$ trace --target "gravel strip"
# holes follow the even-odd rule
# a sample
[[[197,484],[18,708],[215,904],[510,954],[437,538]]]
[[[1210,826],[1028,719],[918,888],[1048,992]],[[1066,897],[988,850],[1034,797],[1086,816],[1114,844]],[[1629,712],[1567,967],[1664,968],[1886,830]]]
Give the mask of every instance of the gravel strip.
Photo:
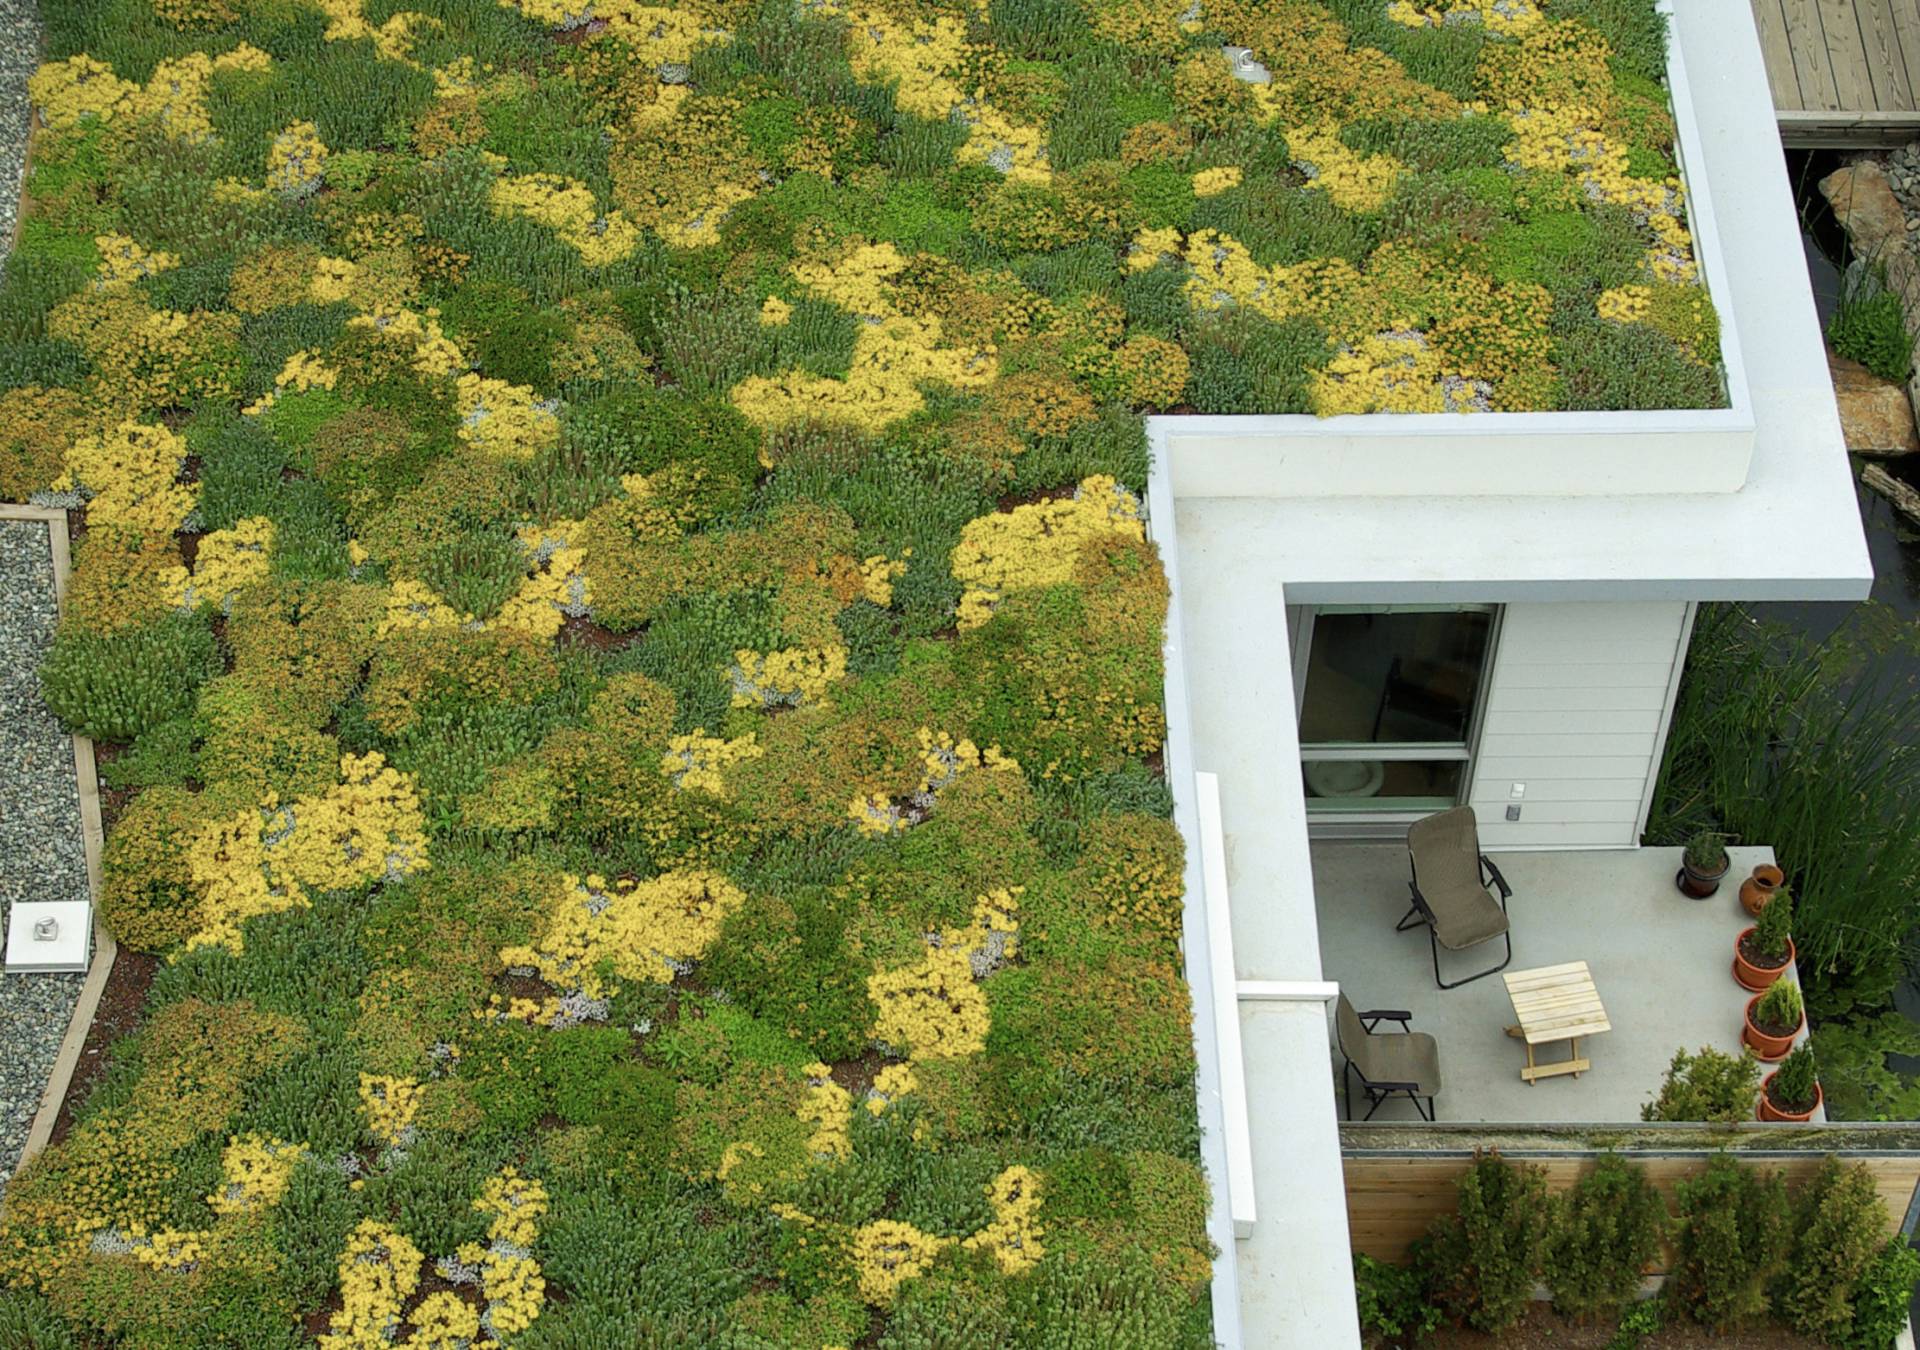
[[[0,261],[9,250],[19,205],[31,112],[25,84],[39,62],[40,30],[36,0],[0,0]]]
[[[48,529],[42,522],[0,520],[0,911],[8,915],[17,899],[88,900],[84,847],[71,739],[41,701],[37,671],[53,635],[58,612]],[[0,1191],[10,1177],[47,1084],[47,1077],[67,1029],[84,975],[0,974]]]

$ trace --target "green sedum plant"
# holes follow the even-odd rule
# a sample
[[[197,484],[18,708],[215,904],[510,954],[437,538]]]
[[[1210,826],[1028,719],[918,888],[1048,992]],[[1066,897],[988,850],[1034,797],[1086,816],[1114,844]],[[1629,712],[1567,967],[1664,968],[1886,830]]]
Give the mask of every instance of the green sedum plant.
[[[41,669],[42,692],[48,707],[73,731],[101,741],[128,741],[192,712],[197,688],[222,670],[219,649],[207,621],[201,615],[175,613],[110,634],[97,634],[70,624],[60,627]]]

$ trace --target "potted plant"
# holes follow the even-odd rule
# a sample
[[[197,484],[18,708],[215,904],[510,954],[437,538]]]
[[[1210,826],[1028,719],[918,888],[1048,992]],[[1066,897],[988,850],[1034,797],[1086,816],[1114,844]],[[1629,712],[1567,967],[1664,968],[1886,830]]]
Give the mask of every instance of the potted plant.
[[[1733,969],[1735,980],[1752,993],[1763,992],[1773,984],[1796,957],[1796,951],[1790,935],[1793,909],[1791,895],[1783,886],[1762,910],[1754,925],[1742,931],[1735,943]]]
[[[1802,1044],[1790,1052],[1777,1070],[1767,1076],[1763,1083],[1758,1105],[1757,1118],[1762,1121],[1806,1122],[1821,1105],[1823,1098],[1810,1045]]]
[[[1747,1002],[1743,1035],[1745,1042],[1763,1062],[1777,1062],[1787,1055],[1805,1022],[1803,1002],[1798,984],[1792,980],[1778,980],[1762,994],[1758,994]]]
[[[1689,839],[1683,852],[1682,867],[1676,881],[1682,893],[1693,899],[1705,899],[1715,894],[1731,866],[1725,845],[1726,835],[1712,831],[1699,831]]]
[[[1749,914],[1757,917],[1778,889],[1785,884],[1785,875],[1780,868],[1772,864],[1760,864],[1754,868],[1749,878],[1742,882],[1739,894],[1741,904]]]

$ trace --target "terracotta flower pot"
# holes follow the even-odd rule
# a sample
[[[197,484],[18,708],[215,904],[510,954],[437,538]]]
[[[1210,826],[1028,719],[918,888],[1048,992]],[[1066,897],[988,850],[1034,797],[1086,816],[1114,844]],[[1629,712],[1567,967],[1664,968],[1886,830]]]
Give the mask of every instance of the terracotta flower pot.
[[[1741,931],[1734,945],[1733,976],[1743,988],[1755,993],[1763,992],[1783,974],[1796,958],[1797,953],[1790,937],[1785,959],[1778,967],[1756,965],[1744,956],[1743,947],[1744,940],[1756,930],[1753,926]]]
[[[1779,867],[1769,864],[1762,864],[1755,867],[1750,877],[1742,883],[1739,894],[1742,906],[1750,915],[1757,916],[1785,880],[1784,874]]]
[[[1799,1022],[1786,1034],[1776,1035],[1759,1028],[1752,1019],[1754,1010],[1762,995],[1756,995],[1746,1003],[1743,1039],[1763,1062],[1778,1062],[1789,1053],[1797,1036],[1806,1023],[1803,1009]]]
[[[1815,1087],[1815,1097],[1813,1103],[1803,1112],[1792,1112],[1776,1106],[1771,1102],[1767,1089],[1778,1074],[1777,1069],[1774,1074],[1769,1074],[1763,1082],[1758,1102],[1756,1118],[1761,1121],[1789,1122],[1806,1123],[1822,1105],[1824,1096],[1823,1090],[1816,1080]]]

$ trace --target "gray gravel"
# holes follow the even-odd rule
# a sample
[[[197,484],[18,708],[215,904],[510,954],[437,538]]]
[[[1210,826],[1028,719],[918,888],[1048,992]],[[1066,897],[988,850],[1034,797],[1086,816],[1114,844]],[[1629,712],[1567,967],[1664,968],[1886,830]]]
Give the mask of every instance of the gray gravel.
[[[40,36],[36,0],[0,0],[0,260],[9,252],[20,197],[30,113],[25,84],[39,61]]]
[[[55,584],[47,526],[37,521],[0,520],[0,813],[0,913],[8,914],[17,899],[87,900],[88,887],[71,740],[40,699],[37,671],[57,623]],[[84,979],[83,975],[0,974],[0,1191],[10,1178]]]

